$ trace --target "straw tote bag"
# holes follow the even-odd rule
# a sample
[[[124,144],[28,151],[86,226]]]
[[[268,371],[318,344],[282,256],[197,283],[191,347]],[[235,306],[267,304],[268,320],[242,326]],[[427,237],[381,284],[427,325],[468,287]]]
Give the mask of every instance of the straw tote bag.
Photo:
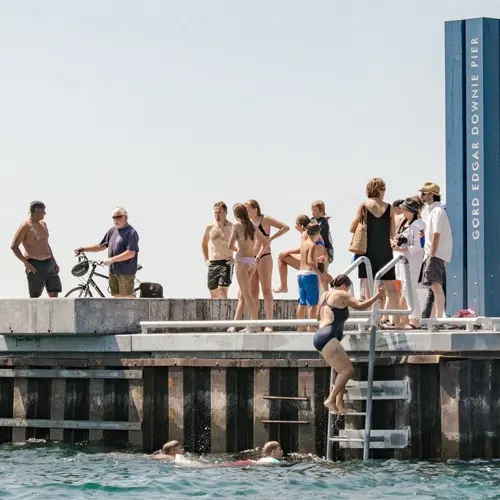
[[[366,213],[366,207],[363,207],[361,213],[361,218],[355,231],[352,237],[351,243],[349,247],[349,251],[358,255],[365,255],[367,251],[367,236]]]

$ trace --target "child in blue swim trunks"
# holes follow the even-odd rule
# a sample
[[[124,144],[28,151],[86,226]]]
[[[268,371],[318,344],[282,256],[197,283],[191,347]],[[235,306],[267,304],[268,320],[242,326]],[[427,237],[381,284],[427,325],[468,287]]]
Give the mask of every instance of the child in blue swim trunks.
[[[307,316],[308,320],[316,318],[317,307],[319,300],[319,286],[320,276],[324,275],[324,270],[320,271],[319,266],[327,260],[322,250],[316,243],[320,238],[320,225],[312,223],[307,228],[307,237],[302,240],[300,250],[300,266],[298,274],[299,299],[298,300],[297,317],[302,320]],[[309,331],[315,331],[315,327],[310,327]],[[299,327],[298,331],[303,331],[306,329]]]

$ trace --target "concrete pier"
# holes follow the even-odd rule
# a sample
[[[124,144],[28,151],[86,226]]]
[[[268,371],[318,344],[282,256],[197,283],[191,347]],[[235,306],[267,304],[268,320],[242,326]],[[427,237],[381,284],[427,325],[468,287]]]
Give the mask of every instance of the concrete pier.
[[[329,389],[329,369],[312,346],[312,333],[283,331],[270,333],[230,334],[224,331],[153,333],[141,334],[140,321],[220,319],[231,319],[236,305],[234,301],[147,299],[0,300],[0,442],[18,442],[33,437],[70,442],[87,440],[129,444],[151,452],[169,439],[181,439],[189,452],[236,452],[262,445],[268,439],[279,439],[285,450],[324,456],[328,415],[322,403]],[[379,394],[389,394],[388,398],[375,398],[373,429],[409,429],[408,447],[392,450],[373,450],[373,457],[422,458],[498,458],[500,454],[500,433],[497,410],[500,399],[496,383],[500,362],[500,333],[486,329],[470,332],[458,329],[438,332],[408,331],[378,332],[375,382]],[[357,410],[364,411],[363,391],[367,372],[368,334],[361,331],[348,331],[343,342],[356,367],[356,375],[347,392]],[[295,301],[276,301],[276,318],[285,319],[295,317]],[[338,429],[363,429],[364,419],[355,417],[338,417]],[[335,448],[336,459],[359,457],[359,451]]]

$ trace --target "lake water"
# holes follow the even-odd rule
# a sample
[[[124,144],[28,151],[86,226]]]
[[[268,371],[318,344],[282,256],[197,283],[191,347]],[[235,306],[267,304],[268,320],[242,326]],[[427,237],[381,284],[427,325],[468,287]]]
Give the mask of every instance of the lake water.
[[[226,498],[290,500],[346,498],[351,499],[407,498],[420,499],[477,499],[500,498],[500,461],[451,462],[447,463],[416,461],[412,462],[386,461],[331,463],[312,458],[283,467],[220,467],[213,464],[222,457],[202,457],[203,466],[181,467],[148,459],[139,454],[97,451],[85,446],[61,446],[50,444],[26,444],[21,446],[7,445],[0,446],[0,498],[17,499],[89,499],[94,498],[143,499]]]

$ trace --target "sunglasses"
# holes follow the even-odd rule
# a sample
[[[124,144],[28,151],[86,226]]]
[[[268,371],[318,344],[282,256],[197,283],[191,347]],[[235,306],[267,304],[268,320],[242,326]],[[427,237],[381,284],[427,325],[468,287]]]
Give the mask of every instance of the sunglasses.
[[[120,219],[124,217],[124,215],[115,215],[117,216],[112,216],[112,219],[115,220]]]

